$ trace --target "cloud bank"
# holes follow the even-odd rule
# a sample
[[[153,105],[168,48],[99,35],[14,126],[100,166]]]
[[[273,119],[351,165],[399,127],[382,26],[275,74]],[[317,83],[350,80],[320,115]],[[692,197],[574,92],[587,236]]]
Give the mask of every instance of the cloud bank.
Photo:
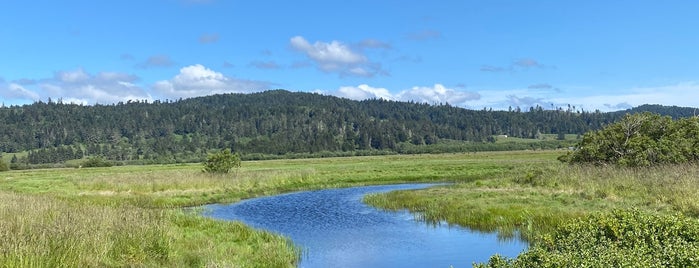
[[[480,94],[473,92],[456,90],[448,88],[441,84],[436,84],[430,87],[424,86],[417,86],[410,89],[404,90],[396,94],[392,94],[388,89],[372,87],[366,84],[355,86],[347,86],[339,88],[336,92],[330,93],[338,96],[356,100],[372,99],[373,98],[400,101],[409,101],[432,104],[449,104],[461,106],[469,101],[480,99]]]

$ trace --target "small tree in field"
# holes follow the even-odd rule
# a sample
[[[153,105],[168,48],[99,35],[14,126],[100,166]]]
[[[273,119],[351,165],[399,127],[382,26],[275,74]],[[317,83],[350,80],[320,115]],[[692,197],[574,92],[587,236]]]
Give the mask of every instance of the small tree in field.
[[[223,174],[230,173],[233,169],[241,167],[241,161],[240,157],[236,152],[235,154],[230,151],[230,149],[225,149],[213,154],[209,155],[204,163],[203,171],[207,173],[218,174]]]

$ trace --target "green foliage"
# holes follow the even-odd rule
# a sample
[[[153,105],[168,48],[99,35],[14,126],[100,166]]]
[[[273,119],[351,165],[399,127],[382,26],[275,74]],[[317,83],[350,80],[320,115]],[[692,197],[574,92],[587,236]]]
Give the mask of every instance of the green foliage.
[[[673,164],[699,161],[699,117],[692,117],[673,120],[668,116],[663,116],[646,112],[639,114],[627,115],[618,122],[609,125],[600,130],[586,133],[578,145],[576,150],[560,157],[560,161],[572,163],[592,163],[598,165],[605,165],[609,164],[634,167],[662,164]]]
[[[8,171],[9,170],[9,166],[8,165],[3,159],[2,153],[0,151],[0,172],[4,171]]]
[[[492,256],[488,263],[473,265],[480,268],[491,267],[695,267],[699,258],[699,224],[696,220],[679,215],[657,215],[641,212],[637,210],[615,210],[610,214],[599,214],[582,221],[574,221],[560,227],[553,233],[544,237],[540,242],[535,244],[527,251],[514,259],[509,259],[499,256]]]
[[[236,152],[235,154],[231,153],[230,149],[224,149],[219,152],[209,155],[207,159],[203,165],[203,171],[207,173],[222,174],[230,173],[232,171],[237,168],[240,168],[241,164],[241,160],[240,156]]]
[[[101,157],[97,156],[95,157],[91,157],[86,160],[82,162],[81,167],[89,168],[96,167],[109,167],[113,166],[113,163]]]

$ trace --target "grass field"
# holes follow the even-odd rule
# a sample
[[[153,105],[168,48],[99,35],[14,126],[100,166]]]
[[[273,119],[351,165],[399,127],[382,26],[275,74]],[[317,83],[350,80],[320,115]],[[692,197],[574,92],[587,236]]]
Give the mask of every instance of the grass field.
[[[284,238],[251,229],[241,224],[210,220],[191,213],[182,212],[179,208],[219,202],[233,202],[245,198],[299,190],[362,185],[429,181],[462,182],[485,180],[507,173],[513,166],[535,159],[548,162],[556,156],[551,153],[518,152],[514,153],[447,154],[439,155],[407,155],[264,161],[247,161],[234,175],[214,176],[202,173],[198,164],[139,166],[123,166],[104,168],[24,170],[0,173],[0,242],[4,246],[0,266],[11,267],[140,266],[229,266],[252,267],[289,267],[298,262],[299,251]]]
[[[563,151],[521,151],[465,154],[401,155],[289,160],[246,161],[236,173],[223,176],[205,175],[198,164],[135,166],[123,166],[104,168],[26,170],[0,172],[0,267],[144,266],[247,267],[291,267],[299,261],[299,250],[283,237],[251,229],[241,224],[208,219],[179,209],[208,203],[233,202],[246,198],[299,190],[408,182],[452,182],[451,186],[415,191],[405,191],[367,197],[366,202],[388,209],[406,208],[419,213],[428,221],[446,221],[482,230],[500,230],[504,236],[518,234],[530,240],[568,220],[615,208],[637,208],[655,213],[681,212],[694,216],[699,215],[699,201],[694,198],[699,192],[699,166],[673,166],[643,169],[623,169],[607,167],[571,167],[555,160]]]

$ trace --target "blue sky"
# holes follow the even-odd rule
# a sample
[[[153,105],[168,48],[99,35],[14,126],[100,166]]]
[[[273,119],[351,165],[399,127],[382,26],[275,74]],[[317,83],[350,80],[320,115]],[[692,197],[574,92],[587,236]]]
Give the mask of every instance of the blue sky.
[[[472,109],[542,106],[546,108],[574,106],[578,109],[610,111],[646,104],[657,104],[699,107],[699,22],[696,18],[699,1],[533,1],[511,0],[472,1],[310,1],[152,0],[146,1],[28,0],[3,2],[0,6],[0,98],[5,106],[50,99],[76,103],[103,104],[132,100],[176,99],[230,92],[254,92],[280,88],[292,91],[314,92],[356,99],[375,98],[449,104]]]

